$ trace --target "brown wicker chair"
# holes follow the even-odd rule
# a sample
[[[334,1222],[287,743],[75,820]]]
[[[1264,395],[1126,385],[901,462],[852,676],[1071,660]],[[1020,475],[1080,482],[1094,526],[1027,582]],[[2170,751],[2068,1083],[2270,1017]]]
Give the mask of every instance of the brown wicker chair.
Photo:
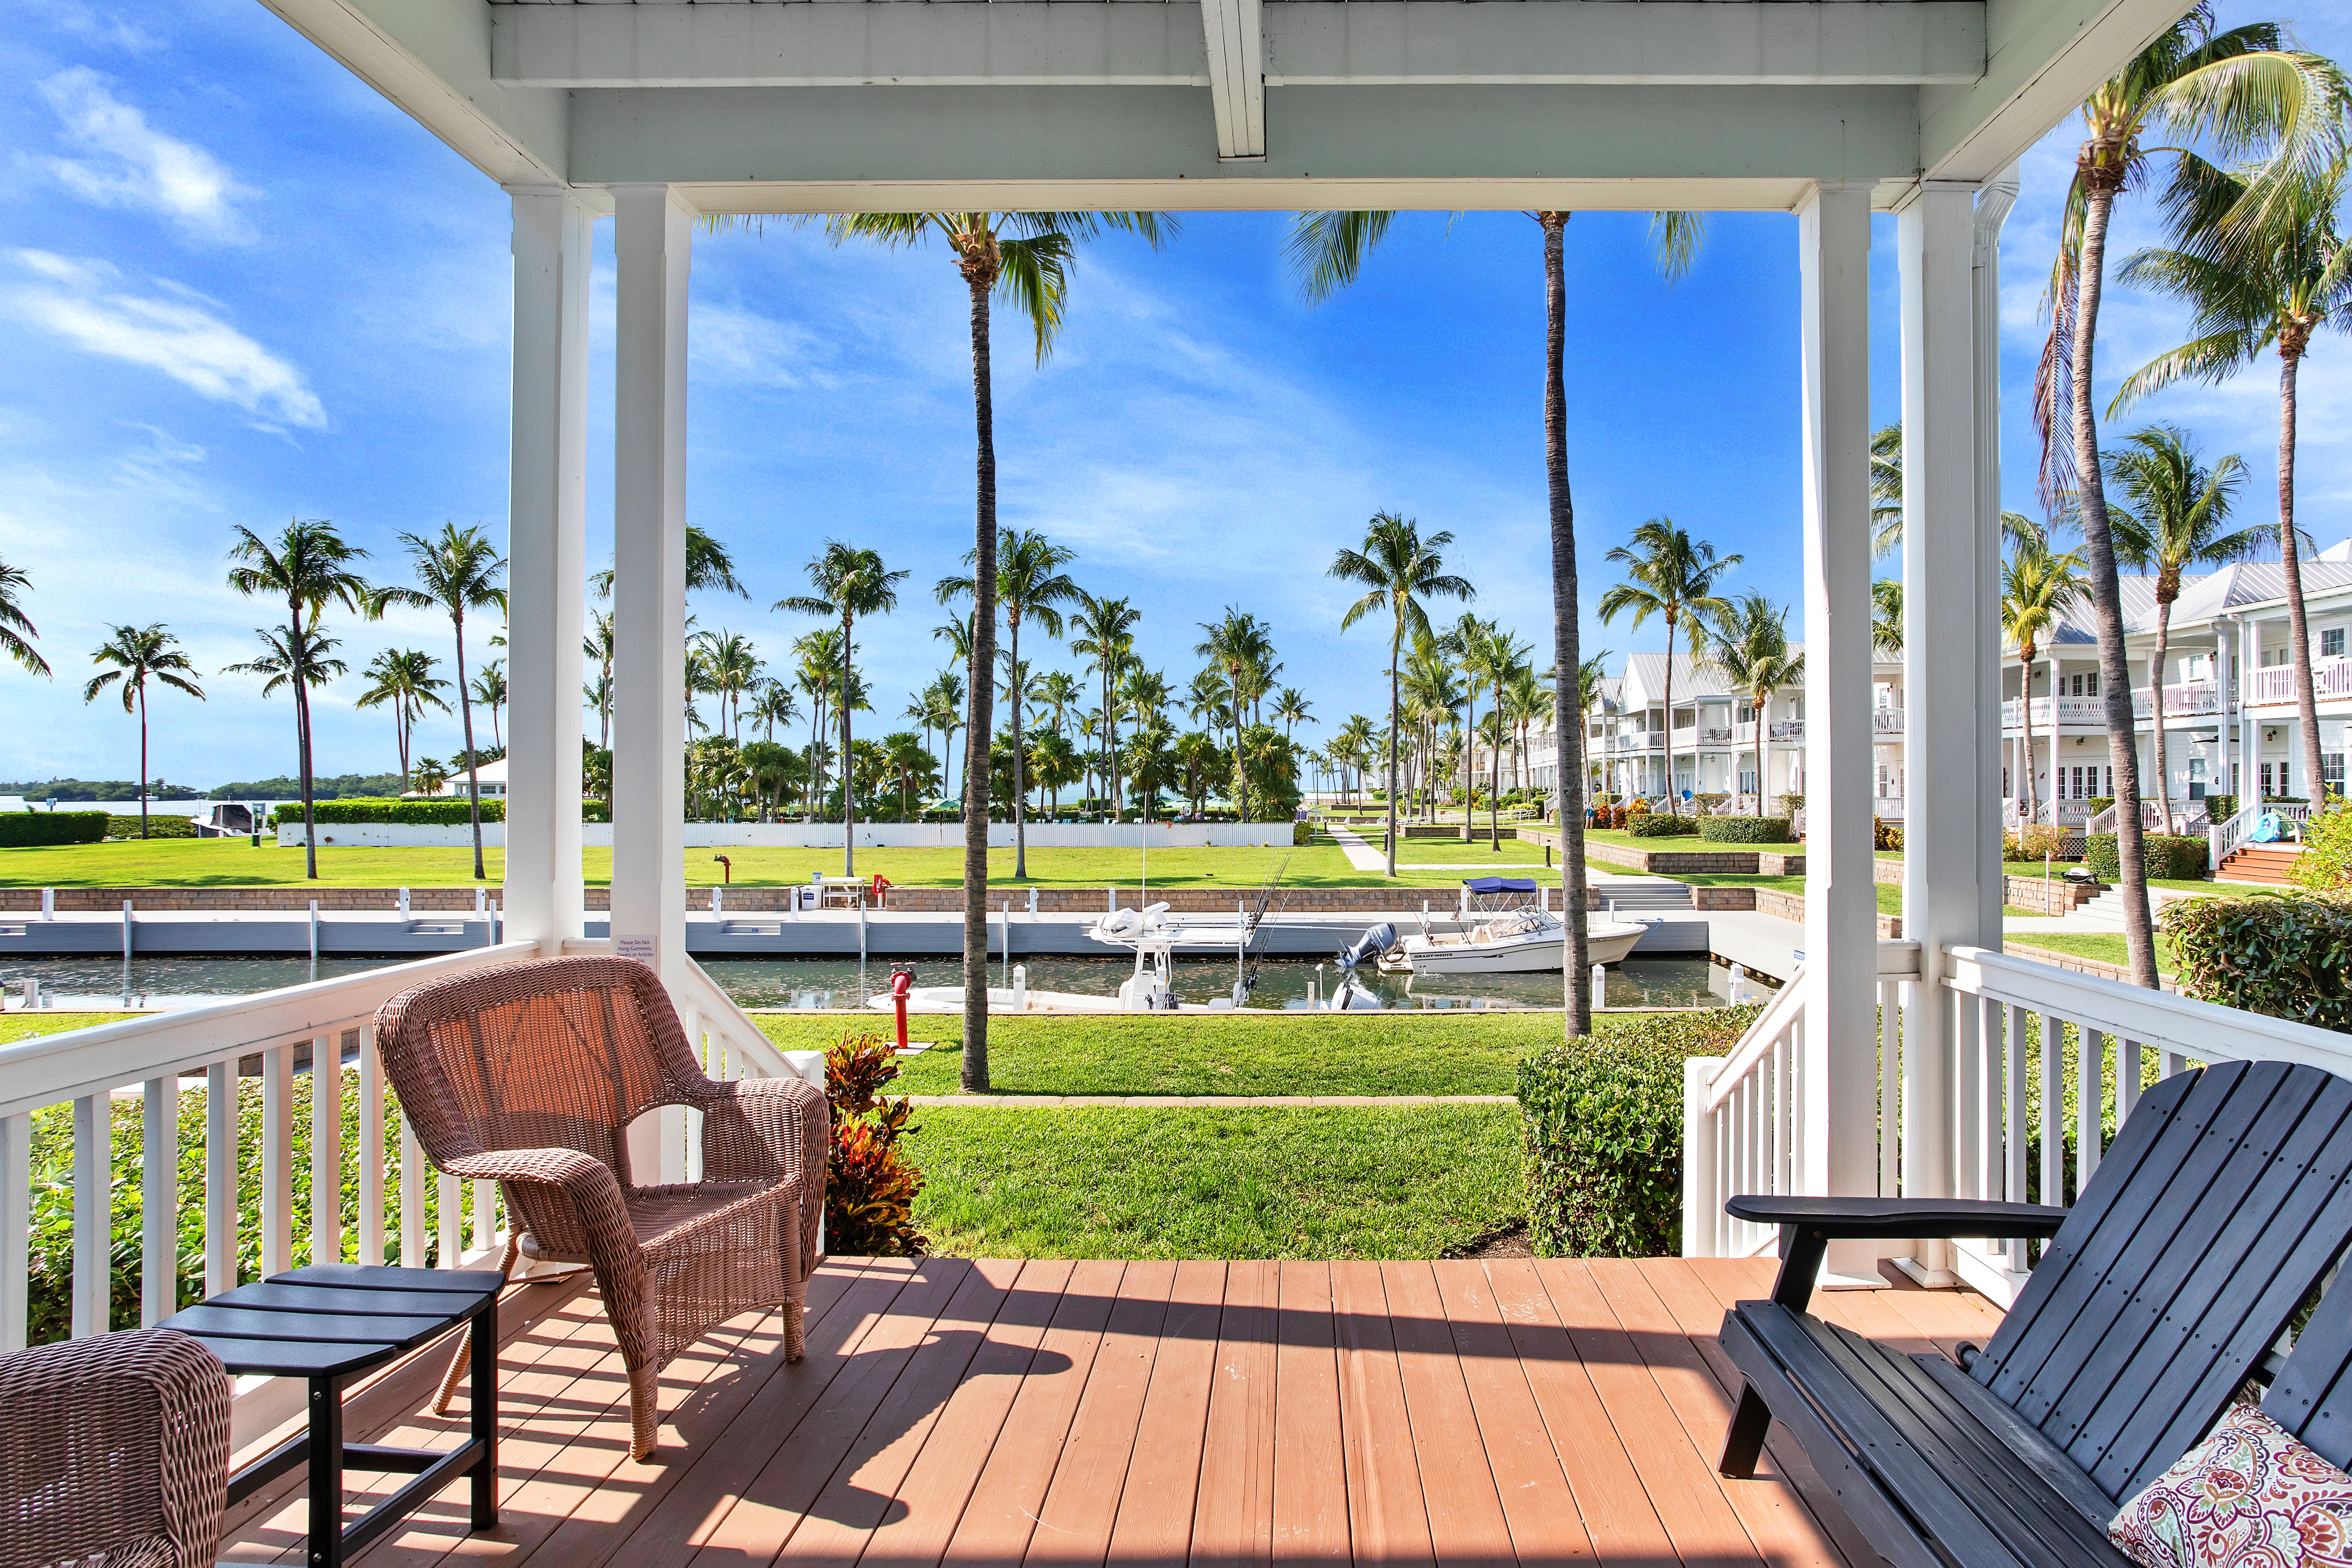
[[[645,1458],[655,1448],[658,1371],[712,1325],[752,1308],[782,1307],[788,1360],[803,1354],[802,1310],[824,1205],[830,1119],[824,1096],[796,1078],[712,1082],[699,1069],[655,971],[633,959],[572,957],[500,966],[428,983],[388,1000],[375,1017],[376,1042],[402,1109],[435,1165],[451,1176],[499,1180],[512,1220],[507,1256],[591,1266],[629,1375],[634,1458]],[[641,1113],[675,1104],[703,1113],[703,1182],[641,1186],[633,1182],[624,1128]],[[462,1343],[435,1406],[446,1409],[466,1362]]]
[[[0,1441],[0,1568],[102,1562],[110,1568],[211,1568],[222,1531],[230,1438],[231,1379],[214,1355],[194,1339],[174,1331],[152,1328],[71,1341],[0,1356],[0,1411],[5,1411],[5,1439]]]

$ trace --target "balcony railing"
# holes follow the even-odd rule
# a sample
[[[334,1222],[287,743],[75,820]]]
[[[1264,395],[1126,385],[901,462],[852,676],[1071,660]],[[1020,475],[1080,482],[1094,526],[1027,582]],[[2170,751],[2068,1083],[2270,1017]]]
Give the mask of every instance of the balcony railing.
[[[2103,698],[2084,696],[2062,696],[2055,699],[2057,725],[2062,727],[2102,727],[2105,721]],[[2051,728],[2053,698],[2038,696],[2032,699],[2032,721],[2038,731]],[[2022,727],[2021,699],[2008,698],[2002,704],[2002,722],[2004,729],[2017,729]]]
[[[1873,731],[1878,735],[1901,735],[1905,730],[1905,709],[1889,707],[1874,709],[1873,713]]]
[[[2245,699],[2250,706],[2290,705],[2297,701],[2294,667],[2290,664],[2263,666],[2251,672]],[[2315,699],[2321,701],[2352,697],[2352,659],[2336,658],[2316,663],[2313,675]]]
[[[2210,684],[2167,685],[2165,691],[2164,710],[2167,717],[2219,715],[2223,709],[2222,694],[2217,685]],[[2134,713],[2136,718],[2146,719],[2152,714],[2152,696],[2149,687],[2140,687],[2134,691]]]
[[[47,1305],[64,1291],[66,1325],[76,1338],[131,1324],[111,1322],[112,1134],[119,1106],[139,1103],[140,1324],[152,1324],[177,1309],[191,1251],[206,1296],[312,1260],[462,1268],[496,1256],[503,1242],[495,1183],[469,1184],[431,1171],[388,1093],[371,1025],[381,1003],[423,980],[542,955],[540,943],[510,942],[226,1001],[23,1040],[0,1050],[0,1352],[26,1344],[37,1286]],[[698,966],[672,991],[686,1035],[715,1079],[791,1074],[822,1082],[820,1053],[782,1053]],[[35,1276],[31,1241],[36,1117],[68,1109],[72,1155],[70,1277]],[[662,1180],[696,1179],[700,1145],[688,1112],[661,1113]],[[235,1421],[240,1433],[262,1429],[292,1411],[277,1379],[241,1391]],[[184,1151],[202,1168],[200,1247],[191,1249],[180,1225]],[[307,1228],[297,1235],[296,1170],[308,1169]],[[258,1125],[240,1138],[241,1113],[257,1080]],[[255,1269],[240,1267],[239,1236],[258,1237]],[[606,941],[565,943],[566,952],[610,951]],[[298,1103],[320,1135],[297,1134]],[[341,1146],[346,1122],[356,1122],[355,1147]]]
[[[2054,1203],[2094,1176],[2108,1139],[2102,1116],[2111,1103],[2119,1125],[2136,1108],[2150,1051],[2164,1076],[2198,1062],[2236,1060],[2305,1062],[2352,1078],[2352,1038],[2324,1030],[2130,986],[1965,946],[1944,950],[1938,979],[1923,981],[1915,944],[1881,942],[1878,967],[1878,1100],[1863,1136],[1875,1143],[1877,1194]],[[1688,1061],[1685,1087],[1684,1250],[1687,1256],[1759,1256],[1774,1245],[1774,1230],[1729,1218],[1722,1202],[1739,1193],[1794,1193],[1809,1130],[1801,1120],[1807,1092],[1808,989],[1801,967],[1728,1057]],[[2023,1284],[2027,1258],[2023,1241],[1952,1241],[1948,1265],[1965,1281],[2006,1305]],[[1906,1020],[1940,1009],[1949,1027],[1940,1051],[1914,1050]],[[1948,1172],[1930,1192],[1907,1186],[1909,1171]]]
[[[1805,721],[1800,720],[1775,721],[1769,727],[1769,738],[1773,741],[1801,741],[1805,736]]]

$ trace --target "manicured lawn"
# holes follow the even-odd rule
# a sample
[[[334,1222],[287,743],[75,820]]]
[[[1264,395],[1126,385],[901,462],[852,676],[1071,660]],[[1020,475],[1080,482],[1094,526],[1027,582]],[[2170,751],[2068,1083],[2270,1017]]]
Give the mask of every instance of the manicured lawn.
[[[2036,947],[2123,967],[2128,963],[2126,938],[2122,933],[2083,933],[2034,931],[2005,936],[2004,946],[2030,958]],[[2156,939],[2158,971],[2168,976],[2177,973],[2175,951],[2169,939],[2160,935]]]
[[[121,1012],[35,1012],[0,1014],[0,1046],[18,1040],[143,1015]]]
[[[1517,1108],[1479,1105],[1407,1108],[1249,1109],[923,1109],[905,1146],[925,1175],[914,1216],[939,1253],[997,1257],[1295,1259],[1433,1259],[1524,1217]]]
[[[991,1020],[991,1086],[999,1092],[1021,1094],[1349,1095],[1496,1094],[1513,1092],[1517,1061],[1529,1051],[1560,1039],[1561,1017],[1550,1012],[1500,1012],[1483,1015],[1242,1016],[1010,1018]],[[909,1019],[910,1035],[946,1047],[905,1059],[891,1093],[944,1094],[960,1092],[961,1019],[950,1015],[918,1016]],[[756,1021],[784,1050],[824,1050],[851,1032],[888,1035],[894,1022],[826,1015],[761,1014]],[[1627,1028],[1629,1020],[1603,1018],[1603,1030]]]
[[[1711,873],[1678,873],[1667,878],[1695,886],[1746,886],[1772,889],[1803,896],[1807,879],[1802,876],[1773,876]],[[1874,886],[1878,909],[1881,914],[1897,915],[1901,914],[1901,888],[1893,884],[1876,883]]]
[[[0,886],[242,886],[300,884],[305,879],[299,849],[253,848],[244,840],[209,840],[0,850]],[[1279,871],[1285,886],[1324,887],[1381,885],[1380,873],[1355,871],[1335,842],[1322,840],[1296,848],[1154,849],[1148,859],[1150,884],[1174,887],[1263,886]],[[425,887],[471,883],[471,854],[467,848],[371,849],[320,846],[320,882],[335,886]],[[1029,880],[1014,880],[1013,850],[991,852],[992,886],[1134,887],[1145,867],[1136,849],[1035,848],[1028,852]],[[814,873],[839,873],[843,856],[838,849],[737,848],[688,851],[684,869],[688,886],[709,886],[724,878],[714,853],[730,856],[735,884],[804,884]],[[860,875],[877,872],[895,883],[923,888],[961,885],[961,850],[860,849],[855,859]],[[1402,855],[1397,886],[1452,887],[1464,873],[1415,869],[1417,855],[1442,862],[1470,857],[1459,841],[1427,841]],[[589,886],[610,883],[611,851],[584,850],[583,873]],[[1541,849],[1507,842],[1500,862],[1517,864],[1517,854],[1540,864]],[[503,877],[503,852],[486,851],[486,871],[492,884]]]
[[[1497,849],[1490,850],[1483,826],[1473,841],[1465,842],[1457,839],[1434,840],[1422,839],[1402,841],[1397,848],[1400,871],[1411,866],[1437,864],[1447,865],[1465,862],[1544,866],[1544,846],[1505,837]]]

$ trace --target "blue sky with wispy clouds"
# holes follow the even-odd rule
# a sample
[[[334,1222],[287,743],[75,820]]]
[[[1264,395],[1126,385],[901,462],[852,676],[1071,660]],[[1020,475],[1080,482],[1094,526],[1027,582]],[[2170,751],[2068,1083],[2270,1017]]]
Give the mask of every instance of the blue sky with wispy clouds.
[[[210,702],[157,699],[155,769],[200,786],[292,769],[291,710],[222,667],[248,657],[267,611],[225,586],[229,529],[328,516],[396,573],[399,532],[505,518],[509,282],[507,201],[495,186],[251,0],[0,0],[0,559],[32,573],[27,601],[56,680],[0,667],[0,779],[135,772],[136,727],[115,708],[80,704],[89,653],[116,622],[167,622],[205,672]],[[1043,369],[1001,331],[997,388],[1002,517],[1076,546],[1080,583],[1136,599],[1143,656],[1180,685],[1195,668],[1196,624],[1234,603],[1269,621],[1286,669],[1325,719],[1382,706],[1381,638],[1337,629],[1347,594],[1322,569],[1383,507],[1456,535],[1452,562],[1479,586],[1478,610],[1537,639],[1548,615],[1539,396],[1542,300],[1537,230],[1519,214],[1408,217],[1352,293],[1308,309],[1279,264],[1279,214],[1194,215],[1162,254],[1114,236],[1081,256],[1066,338]],[[830,536],[876,545],[921,589],[862,637],[885,722],[946,660],[927,588],[969,549],[972,464],[963,289],[942,254],[832,248],[817,232],[777,227],[697,238],[688,507],[735,551],[753,599],[704,598],[699,623],[749,632],[776,662],[808,622],[765,607],[805,588],[801,565]],[[1589,649],[1655,645],[1589,614],[1611,579],[1601,555],[1642,519],[1663,513],[1747,559],[1729,580],[1791,601],[1799,588],[1795,221],[1778,214],[1717,216],[1695,274],[1671,288],[1656,276],[1640,214],[1585,214],[1569,229],[1570,422]],[[2010,505],[2033,510],[2030,382],[2042,329],[2035,311],[2074,141],[2063,125],[2030,155],[2006,249],[2004,449]],[[2245,517],[2270,514],[2275,391],[2267,367],[2221,389],[2182,388],[2146,408],[2249,460]],[[2305,373],[2302,498],[2321,544],[2345,536],[2347,346],[2326,341]],[[592,555],[610,550],[610,225],[600,225],[590,474]],[[371,772],[395,765],[389,719],[351,707],[356,679],[337,685],[318,710],[322,769]],[[2103,322],[2102,362],[2116,378],[2176,340],[2176,309],[2116,290]],[[1878,223],[1874,403],[1889,419],[1899,403],[1892,220]],[[448,653],[446,622],[398,611],[382,623],[336,622],[353,669],[386,644]],[[2352,50],[2341,12],[2298,22],[2306,47]],[[2116,253],[2157,238],[2141,202],[2119,219]],[[455,719],[426,726],[425,751],[457,749]],[[1024,638],[1034,669],[1073,662]]]

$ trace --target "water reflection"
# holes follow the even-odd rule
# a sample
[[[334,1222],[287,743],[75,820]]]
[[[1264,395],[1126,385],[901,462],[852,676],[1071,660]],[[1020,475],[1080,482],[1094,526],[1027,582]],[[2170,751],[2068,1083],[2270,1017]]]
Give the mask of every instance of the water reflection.
[[[0,982],[11,1010],[23,1007],[26,982],[37,982],[43,1006],[77,1009],[185,1006],[379,968],[397,960],[361,958],[159,958],[0,960]],[[824,958],[729,958],[706,961],[707,969],[739,1003],[748,1008],[852,1008],[888,987],[892,965]],[[1730,971],[1703,956],[1632,957],[1607,972],[1600,1002],[1608,1009],[1720,1007],[1731,1000]],[[1384,1007],[1434,1009],[1559,1006],[1559,980],[1551,974],[1430,977],[1364,975]],[[1266,1011],[1305,1007],[1312,995],[1328,997],[1339,976],[1334,966],[1293,959],[1269,959],[1257,966],[1247,1008]],[[1132,970],[1131,960],[1038,956],[1024,960],[1029,988],[1108,997]],[[1231,995],[1237,970],[1232,960],[1189,959],[1174,966],[1175,990],[1182,1001],[1202,1003]],[[919,985],[956,984],[961,967],[950,958],[911,962]],[[1749,981],[1738,1000],[1757,1000],[1758,988]],[[992,965],[991,984],[1003,984],[998,965]]]

